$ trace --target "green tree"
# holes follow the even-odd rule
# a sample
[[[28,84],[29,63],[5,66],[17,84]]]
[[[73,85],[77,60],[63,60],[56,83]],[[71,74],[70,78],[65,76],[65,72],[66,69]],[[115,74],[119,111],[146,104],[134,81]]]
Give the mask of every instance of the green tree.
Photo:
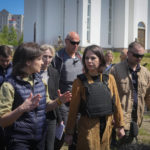
[[[18,44],[17,35],[16,31],[14,27],[11,27],[9,31],[8,38],[8,44],[10,45],[17,46]]]
[[[21,45],[19,44],[23,43],[23,32],[22,34],[18,41],[18,45]]]
[[[19,39],[17,36],[17,32],[15,28],[13,27],[12,26],[9,30],[8,26],[4,26],[1,32],[0,33],[0,45],[5,44],[3,45],[8,45],[17,46],[23,42],[23,33]]]
[[[8,26],[4,26],[1,33],[0,34],[0,44],[8,44],[8,39],[9,31]]]

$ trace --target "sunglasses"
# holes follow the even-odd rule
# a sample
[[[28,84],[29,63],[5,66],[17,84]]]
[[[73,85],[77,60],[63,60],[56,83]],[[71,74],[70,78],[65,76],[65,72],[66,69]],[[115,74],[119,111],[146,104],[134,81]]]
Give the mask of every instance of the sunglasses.
[[[76,42],[74,41],[70,41],[72,40],[68,39],[72,45],[79,45],[80,43],[80,41]]]
[[[139,58],[143,58],[144,56],[144,54],[142,54],[142,55],[131,52],[134,57]]]

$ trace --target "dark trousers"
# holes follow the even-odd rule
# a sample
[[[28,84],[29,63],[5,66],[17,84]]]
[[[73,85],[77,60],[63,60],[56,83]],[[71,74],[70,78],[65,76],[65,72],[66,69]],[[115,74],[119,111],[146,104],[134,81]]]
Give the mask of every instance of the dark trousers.
[[[67,122],[68,117],[69,107],[64,104],[62,104],[59,109],[61,113],[63,122],[64,122],[65,127]],[[64,143],[64,139],[65,135],[64,133],[61,140],[57,140],[59,139],[55,138],[54,150],[60,150]]]
[[[44,138],[40,141],[26,140],[15,139],[11,139],[8,144],[7,149],[8,150],[44,150],[44,147],[45,143],[44,145],[45,139]]]
[[[55,142],[55,150],[60,150],[64,143],[64,139],[65,135],[64,133],[61,140],[58,140],[56,137]],[[76,150],[77,138],[77,133],[75,132],[73,136],[73,142],[68,148],[68,150]]]
[[[64,104],[60,107],[61,115],[62,113],[62,118],[64,122],[64,123],[66,127],[68,117],[69,109],[69,107]],[[68,150],[75,150],[76,149],[77,139],[77,124],[79,123],[77,123],[80,117],[79,113],[77,116],[76,123],[76,127],[75,132],[73,136],[73,141],[72,146],[71,144],[68,148]],[[64,141],[65,133],[64,133],[61,140],[58,140],[56,137],[55,141],[55,145],[54,143],[55,147],[54,150],[60,150],[64,143]]]
[[[0,150],[5,150],[5,143],[4,136],[5,138],[4,134],[4,131],[2,127],[0,127]]]
[[[110,142],[111,145],[110,146],[112,149],[116,147],[117,147],[117,137],[115,128],[112,129],[111,144]]]
[[[55,139],[56,125],[56,120],[55,119],[53,120],[47,119],[47,131],[46,135],[45,139],[46,137],[45,142],[45,150],[54,150],[54,143]]]

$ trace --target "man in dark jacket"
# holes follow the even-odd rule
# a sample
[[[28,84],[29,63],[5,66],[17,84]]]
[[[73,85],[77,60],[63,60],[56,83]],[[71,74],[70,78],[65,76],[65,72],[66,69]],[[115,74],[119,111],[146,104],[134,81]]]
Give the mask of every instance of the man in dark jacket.
[[[3,45],[1,45],[0,48],[0,86],[1,86],[3,82],[7,80],[10,76],[12,71],[12,66],[11,62],[12,56],[12,51],[10,47]],[[0,127],[0,150],[4,150],[4,133],[3,128]]]
[[[65,48],[60,49],[56,54],[56,55],[53,61],[53,65],[58,71],[60,75],[59,86],[59,88],[63,94],[66,91],[70,91],[72,90],[72,86],[74,79],[76,79],[78,75],[82,73],[82,67],[81,56],[78,51],[79,43],[80,43],[80,39],[79,35],[75,32],[69,32],[65,39]],[[65,126],[67,121],[69,109],[69,103],[62,105],[60,108],[61,113],[64,124]],[[55,145],[56,146],[58,146],[54,148],[58,150],[62,147],[60,146],[64,143],[57,140],[55,141],[57,141]],[[63,137],[62,140],[63,142]]]

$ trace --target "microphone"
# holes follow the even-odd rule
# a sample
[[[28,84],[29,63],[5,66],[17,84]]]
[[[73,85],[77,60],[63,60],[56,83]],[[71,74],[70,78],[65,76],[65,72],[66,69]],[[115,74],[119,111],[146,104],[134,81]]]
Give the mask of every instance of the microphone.
[[[74,65],[79,61],[78,58],[74,58],[73,61],[73,65]]]

